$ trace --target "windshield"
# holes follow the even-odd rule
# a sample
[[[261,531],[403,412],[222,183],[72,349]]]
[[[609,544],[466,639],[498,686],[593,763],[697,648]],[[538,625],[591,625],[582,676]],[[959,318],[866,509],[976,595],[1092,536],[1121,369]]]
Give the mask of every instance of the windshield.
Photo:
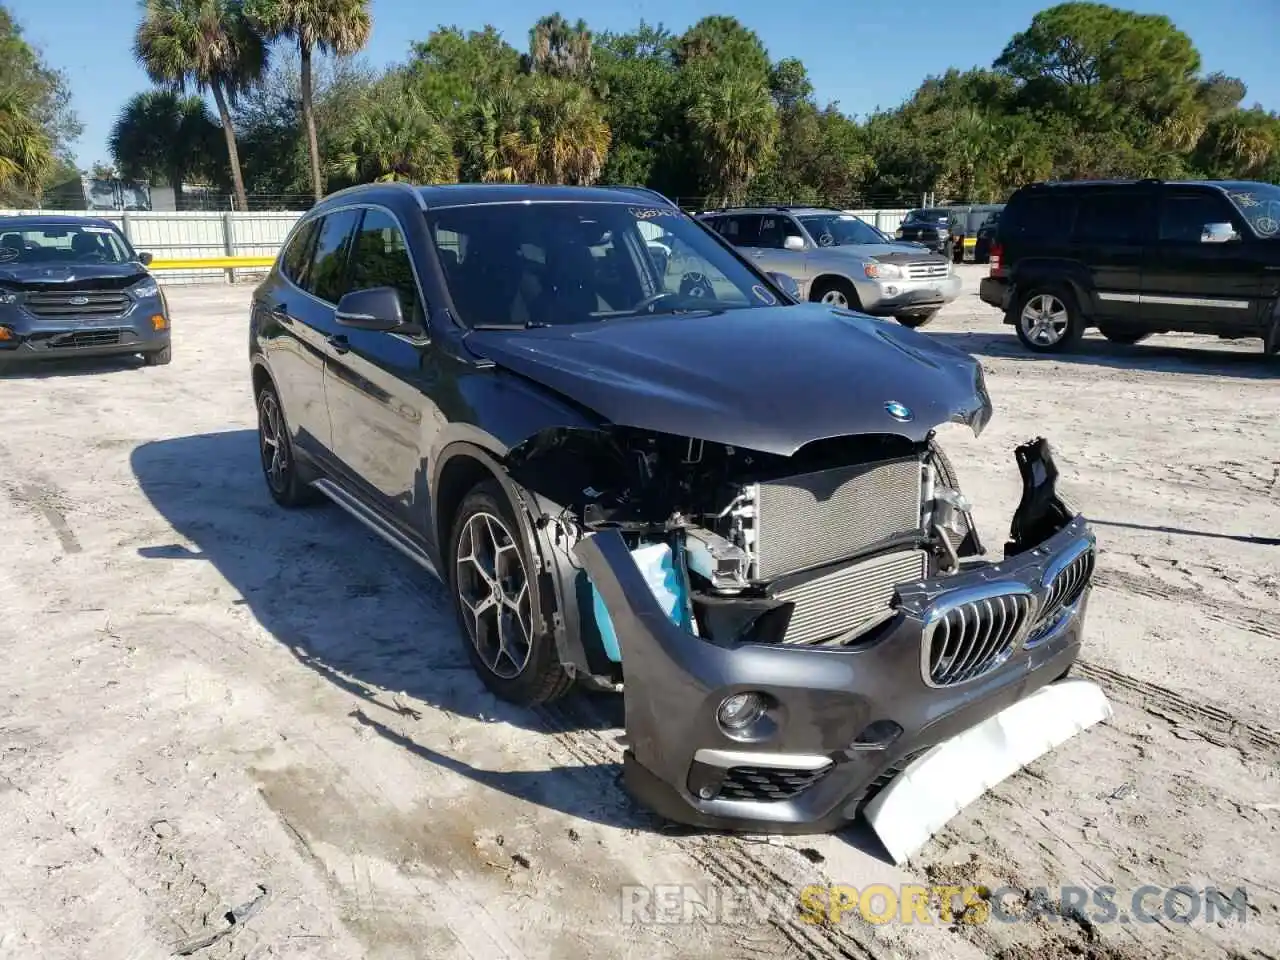
[[[1234,205],[1248,221],[1250,225],[1260,237],[1269,238],[1280,237],[1280,186],[1260,183],[1233,185],[1228,191],[1228,195]]]
[[[633,316],[745,309],[779,304],[779,295],[688,216],[669,207],[605,202],[506,202],[432,209],[426,216],[441,259],[450,293],[463,323],[472,327],[518,327],[575,324]]]
[[[868,244],[882,244],[888,242],[886,236],[855,216],[847,214],[825,214],[800,217],[800,221],[818,245],[823,247],[845,245]]]
[[[945,221],[949,219],[950,211],[943,209],[917,209],[909,212],[906,218],[909,221],[918,222],[925,221],[930,222]]]
[[[119,235],[109,227],[93,225],[37,224],[26,224],[18,228],[0,227],[0,264],[13,263],[36,263],[49,264],[72,263],[124,263],[132,260],[133,256]]]

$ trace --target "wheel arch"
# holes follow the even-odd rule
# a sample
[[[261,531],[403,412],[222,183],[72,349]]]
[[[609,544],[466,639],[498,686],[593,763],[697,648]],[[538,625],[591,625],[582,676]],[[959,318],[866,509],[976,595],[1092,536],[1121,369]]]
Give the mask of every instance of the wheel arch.
[[[1094,322],[1094,300],[1092,294],[1093,285],[1086,268],[1080,264],[1058,261],[1045,260],[1025,262],[1019,265],[1017,272],[1011,279],[1009,313],[1006,318],[1007,323],[1015,323],[1017,306],[1025,291],[1040,287],[1065,289],[1073,296],[1076,308],[1080,311],[1081,319],[1090,327]]]
[[[810,302],[814,302],[814,295],[823,288],[834,284],[846,285],[853,297],[854,302],[850,306],[855,309],[861,308],[861,300],[855,281],[847,275],[829,271],[818,274],[809,283],[807,296]]]
[[[589,657],[581,625],[577,567],[567,561],[569,544],[563,542],[558,526],[543,519],[557,514],[557,506],[514,482],[503,461],[503,455],[469,440],[456,440],[443,449],[436,462],[432,518],[442,578],[452,588],[452,573],[449,560],[456,516],[468,492],[481,482],[492,479],[502,488],[516,518],[526,554],[536,567],[538,615],[554,638],[561,663],[575,677],[592,677],[602,684],[612,683],[601,650]]]

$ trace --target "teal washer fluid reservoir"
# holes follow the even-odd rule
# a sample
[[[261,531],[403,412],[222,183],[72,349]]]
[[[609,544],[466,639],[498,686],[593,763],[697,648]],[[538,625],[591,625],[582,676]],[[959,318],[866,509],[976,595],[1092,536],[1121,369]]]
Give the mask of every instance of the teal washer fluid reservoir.
[[[645,545],[631,551],[631,555],[661,607],[674,622],[686,630],[693,631],[693,623],[686,579],[677,570],[674,553],[667,543]],[[616,632],[599,591],[592,582],[592,593],[594,613],[606,655],[614,662],[621,662],[621,653]]]

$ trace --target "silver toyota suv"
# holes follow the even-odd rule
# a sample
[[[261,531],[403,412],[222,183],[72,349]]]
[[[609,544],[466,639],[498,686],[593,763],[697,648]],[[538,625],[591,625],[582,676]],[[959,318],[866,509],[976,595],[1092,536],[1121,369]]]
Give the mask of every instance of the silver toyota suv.
[[[698,217],[742,252],[758,261],[764,270],[788,275],[796,281],[802,298],[881,316],[892,316],[905,326],[919,327],[961,292],[961,280],[947,259],[916,244],[897,243],[858,217],[836,209],[804,207],[758,207],[725,209],[703,213]]]

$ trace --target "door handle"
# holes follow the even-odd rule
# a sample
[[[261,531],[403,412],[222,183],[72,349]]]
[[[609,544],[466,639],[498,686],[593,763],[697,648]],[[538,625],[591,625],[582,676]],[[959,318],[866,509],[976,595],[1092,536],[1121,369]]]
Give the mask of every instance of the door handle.
[[[350,350],[350,344],[346,335],[339,334],[326,337],[326,342],[337,354],[344,354]]]

